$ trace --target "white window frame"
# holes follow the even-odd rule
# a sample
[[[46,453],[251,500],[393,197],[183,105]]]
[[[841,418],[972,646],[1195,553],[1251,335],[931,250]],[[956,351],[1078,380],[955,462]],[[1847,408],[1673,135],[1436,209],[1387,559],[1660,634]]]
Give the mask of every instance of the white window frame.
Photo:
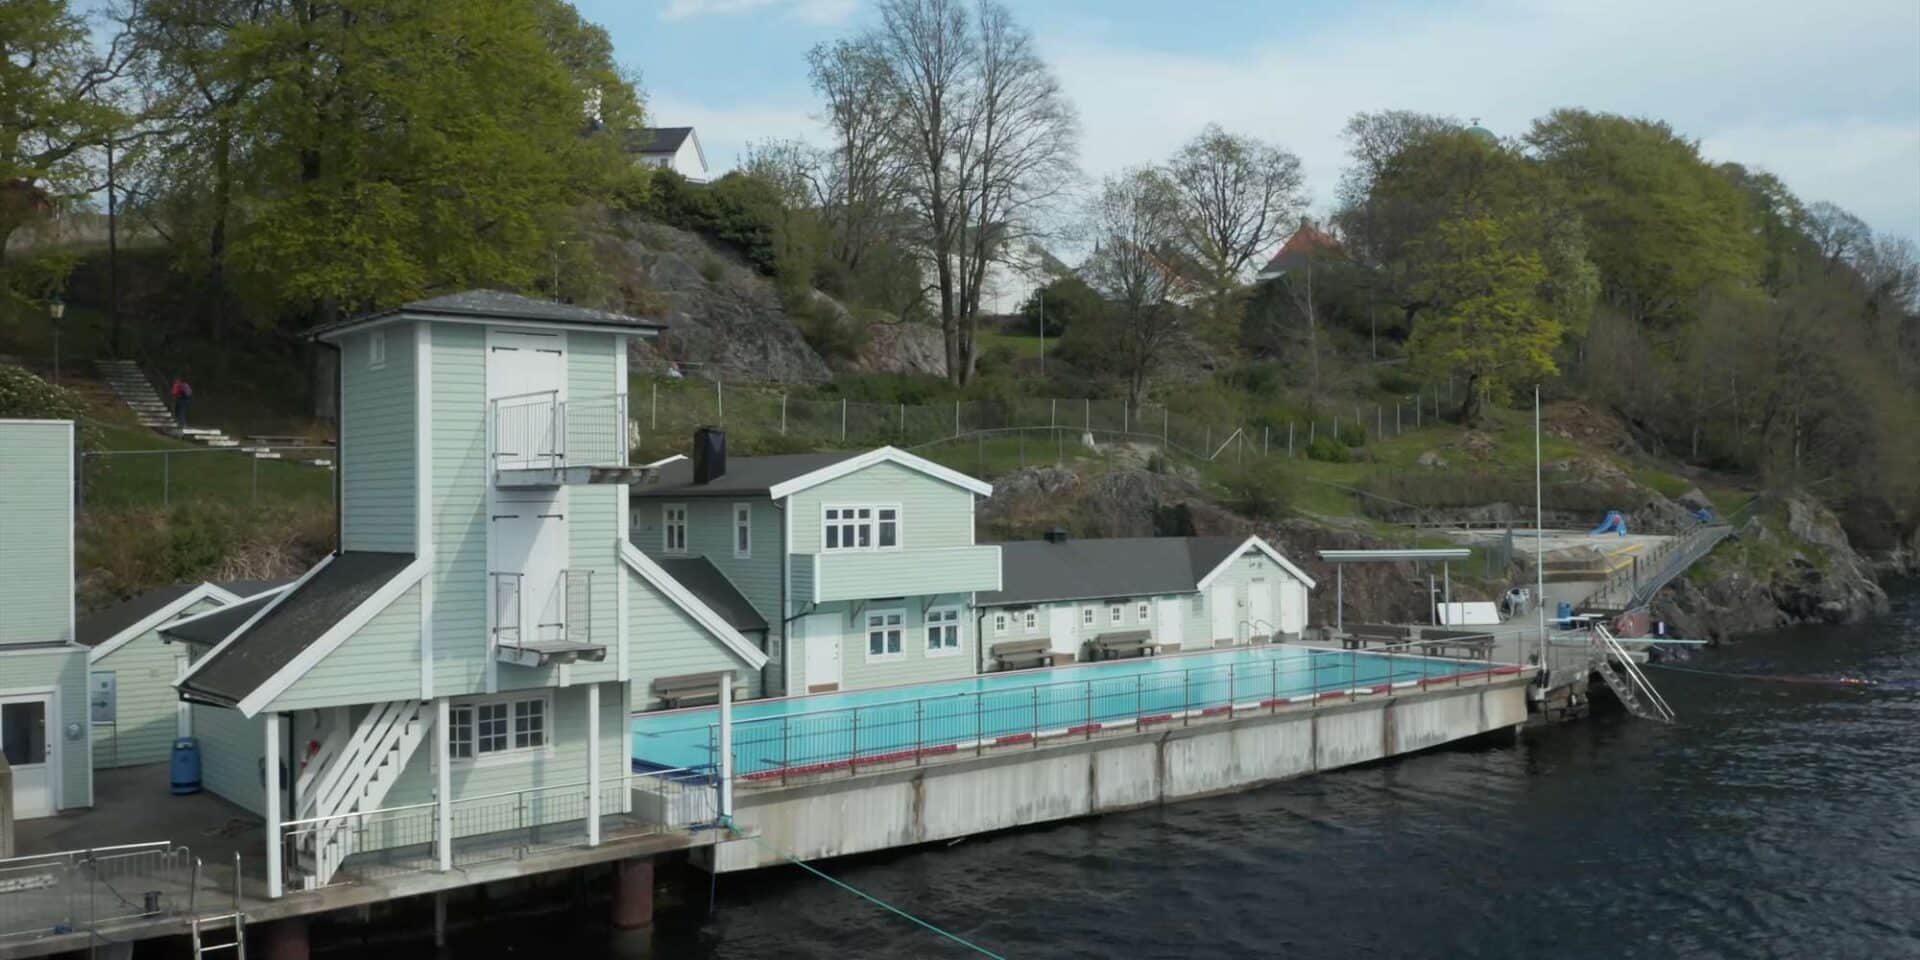
[[[1024,632],[1031,633],[1038,629],[1038,614],[1037,609],[1029,608],[1023,612],[1022,626]]]
[[[1118,626],[1124,623],[1124,604],[1110,604],[1108,608],[1108,626]]]
[[[904,608],[868,610],[863,615],[861,636],[868,663],[883,663],[905,660],[907,647],[905,641],[907,618]],[[877,631],[897,633],[898,650],[886,651],[886,642],[883,636],[881,653],[875,654],[872,647],[872,634]],[[888,617],[898,617],[898,624],[885,623]],[[877,626],[873,622],[877,619],[882,622]]]
[[[661,509],[662,531],[662,552],[668,554],[687,554],[690,526],[690,517],[687,503],[676,504],[662,504]],[[680,541],[676,547],[674,541],[674,533],[677,529]],[[675,517],[676,511],[678,516],[677,523]]]
[[[1010,622],[1009,616],[1006,612],[1003,611],[994,613],[993,629],[996,636],[1002,636],[1006,634]]]
[[[386,331],[382,329],[376,329],[369,332],[368,349],[368,370],[383,370],[387,364],[387,348]]]
[[[737,559],[750,559],[752,554],[752,503],[737,502],[732,505],[733,527],[733,556]]]
[[[1138,623],[1143,625],[1149,623],[1151,619],[1152,609],[1152,605],[1151,601],[1140,601],[1136,603],[1136,618]]]
[[[820,528],[820,551],[824,553],[869,552],[890,552],[904,549],[904,510],[899,503],[831,503],[822,505]],[[865,529],[867,544],[850,546],[843,543],[829,544],[829,532],[836,528],[843,528],[851,532]],[[894,544],[881,545],[881,511],[893,511]],[[867,511],[869,515],[864,518],[846,516],[848,511]],[[829,514],[839,514],[830,519]]]
[[[961,610],[957,605],[929,608],[923,620],[922,627],[923,636],[926,641],[925,657],[945,657],[959,655],[964,645]],[[941,643],[935,644],[935,630],[946,636]]]
[[[553,756],[555,748],[555,726],[554,699],[550,692],[518,691],[511,693],[455,701],[449,708],[450,761],[456,766],[482,767],[523,762],[536,758]],[[479,709],[494,706],[505,706],[504,748],[494,750],[480,751]],[[530,746],[517,745],[523,705],[539,704],[540,743]],[[459,737],[462,713],[468,714],[466,738]],[[461,743],[465,739],[464,756]]]
[[[1082,608],[1082,612],[1081,623],[1083,627],[1094,627],[1096,624],[1096,611],[1093,606],[1089,605]]]

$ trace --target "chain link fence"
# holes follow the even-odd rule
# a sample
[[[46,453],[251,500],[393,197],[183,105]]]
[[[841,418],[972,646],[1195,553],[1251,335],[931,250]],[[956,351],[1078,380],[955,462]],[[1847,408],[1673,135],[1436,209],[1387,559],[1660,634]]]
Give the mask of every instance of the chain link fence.
[[[338,455],[332,446],[275,447],[265,456],[241,448],[175,448],[151,450],[99,450],[83,452],[80,469],[80,499],[83,507],[114,509],[164,507],[187,500],[210,500],[236,506],[305,501],[330,504],[335,496],[334,467]]]

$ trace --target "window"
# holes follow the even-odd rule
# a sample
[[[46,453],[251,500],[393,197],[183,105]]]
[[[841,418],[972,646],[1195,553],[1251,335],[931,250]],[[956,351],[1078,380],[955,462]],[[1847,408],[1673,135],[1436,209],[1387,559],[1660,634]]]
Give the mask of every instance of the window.
[[[1108,621],[1110,626],[1115,626],[1120,625],[1123,621],[1124,607],[1118,604],[1114,604],[1109,606],[1108,615]]]
[[[903,622],[904,614],[900,611],[880,611],[867,614],[868,659],[897,657],[903,653]]]
[[[751,504],[737,503],[733,505],[734,527],[734,538],[733,553],[736,558],[749,558],[751,554]]]
[[[369,335],[368,367],[375,370],[382,369],[386,366],[387,360],[386,330],[374,330]]]
[[[995,635],[1004,635],[1008,627],[1008,616],[1004,613],[995,613],[993,622]]]
[[[1023,625],[1025,631],[1031,632],[1037,629],[1037,610],[1029,609],[1023,613]]]
[[[1145,624],[1149,622],[1151,614],[1150,604],[1146,602],[1142,602],[1137,605],[1136,612],[1136,618],[1138,623]]]
[[[896,506],[844,505],[824,507],[823,511],[822,550],[852,550],[895,549],[900,546],[900,508]]]
[[[486,757],[544,750],[547,746],[547,727],[549,703],[545,696],[452,705],[450,712],[449,742],[451,758],[458,760],[472,760]]]
[[[1190,609],[1193,614],[1201,614],[1204,610],[1204,601],[1202,595],[1196,594],[1191,597],[1190,604]]]
[[[1095,625],[1095,611],[1093,607],[1089,606],[1082,609],[1082,625],[1086,627],[1091,627]]]
[[[684,553],[687,549],[688,517],[686,504],[673,504],[662,506],[663,552],[672,553]]]
[[[960,644],[959,608],[941,608],[928,611],[926,619],[926,634],[927,650],[929,655],[937,655],[957,652]]]

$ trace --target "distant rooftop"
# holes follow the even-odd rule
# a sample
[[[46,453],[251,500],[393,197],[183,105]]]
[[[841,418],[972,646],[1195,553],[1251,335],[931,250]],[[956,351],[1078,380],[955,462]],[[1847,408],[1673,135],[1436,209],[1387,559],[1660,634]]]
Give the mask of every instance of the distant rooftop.
[[[986,606],[1191,593],[1204,577],[1234,553],[1246,540],[1240,537],[1147,537],[1019,541],[1000,543],[1003,590],[978,592],[977,603]]]
[[[625,131],[624,145],[627,152],[647,154],[674,154],[693,132],[694,128],[690,126],[678,127],[643,127]]]
[[[1274,279],[1304,267],[1313,261],[1325,261],[1345,255],[1336,239],[1310,222],[1303,222],[1300,228],[1287,240],[1259,274],[1260,279]]]
[[[475,289],[407,302],[394,308],[317,326],[308,331],[309,336],[322,340],[358,326],[403,314],[507,320],[539,324],[594,327],[650,335],[664,329],[662,325],[619,313],[534,298],[497,290]]]
[[[748,494],[767,494],[773,486],[862,455],[858,450],[826,453],[761,456],[729,456],[723,476],[704,484],[694,482],[692,459],[679,459],[659,467],[658,483],[632,487],[631,495],[637,498],[722,496]]]

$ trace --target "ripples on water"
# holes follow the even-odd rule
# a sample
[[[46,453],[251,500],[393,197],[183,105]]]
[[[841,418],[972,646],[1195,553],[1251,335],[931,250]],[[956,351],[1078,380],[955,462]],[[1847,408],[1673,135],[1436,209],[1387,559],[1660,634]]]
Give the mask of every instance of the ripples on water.
[[[1699,654],[1691,667],[1737,673],[1865,676],[1888,686],[1866,690],[1734,680],[1657,670],[1650,673],[1682,717],[1667,728],[1617,715],[1529,735],[1513,744],[1450,750],[1283,783],[1248,793],[965,840],[959,844],[826,864],[846,881],[1010,957],[1194,958],[1263,956],[1444,957],[1920,957],[1920,590],[1897,595],[1893,615],[1862,627],[1801,627]],[[795,868],[720,878],[720,914],[701,930],[658,940],[655,957],[740,958],[970,955]],[[552,949],[558,930],[487,930],[485,954]],[[569,929],[568,955],[608,953],[604,932]]]

